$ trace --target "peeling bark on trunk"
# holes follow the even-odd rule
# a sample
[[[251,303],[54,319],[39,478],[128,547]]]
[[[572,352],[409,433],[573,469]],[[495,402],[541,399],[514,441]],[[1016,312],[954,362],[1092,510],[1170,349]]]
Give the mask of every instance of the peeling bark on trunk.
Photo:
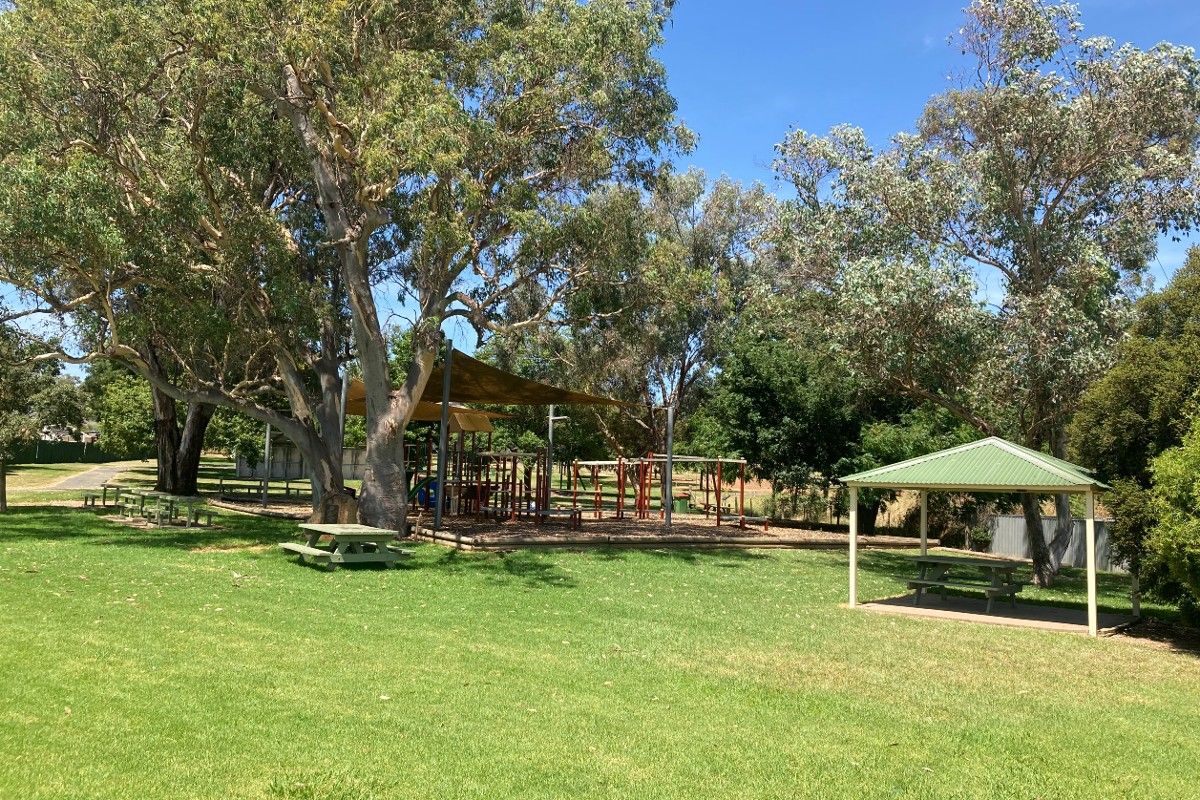
[[[357,505],[345,488],[340,455],[335,460],[331,452],[335,449],[324,437],[310,431],[299,441],[294,440],[310,467],[313,490],[313,510],[309,522],[353,523],[358,521]]]
[[[1026,535],[1033,567],[1035,585],[1043,587],[1051,586],[1057,570],[1052,564],[1050,549],[1046,543],[1043,532],[1040,496],[1033,493],[1022,493],[1021,499],[1026,528]]]
[[[413,338],[413,353],[404,384],[394,392],[390,392],[390,378],[385,356],[382,368],[368,369],[366,360],[362,361],[366,396],[368,428],[365,470],[359,504],[360,515],[370,524],[407,533],[407,485],[404,446],[404,435],[413,407],[424,391],[433,368],[441,336],[439,330],[427,328]]]
[[[1069,496],[1063,492],[1055,496],[1056,518],[1055,532],[1048,547],[1051,569],[1053,574],[1057,574],[1060,570],[1072,535],[1073,529],[1070,507]]]
[[[181,434],[175,465],[175,490],[171,493],[184,496],[193,496],[198,494],[198,473],[205,435],[209,424],[215,411],[215,406],[196,402],[190,403]]]
[[[155,490],[175,494],[178,456],[181,436],[177,419],[176,400],[154,386],[152,390],[153,397],[157,467]]]
[[[1072,522],[1070,514],[1069,496],[1061,493],[1054,496],[1056,522],[1054,534],[1049,543],[1046,542],[1042,521],[1041,498],[1035,494],[1025,492],[1022,496],[1022,507],[1026,525],[1026,535],[1033,567],[1035,585],[1049,587],[1060,570],[1072,533]],[[1026,438],[1026,446],[1035,450],[1041,450],[1043,444],[1048,441],[1052,455],[1058,458],[1066,458],[1066,433],[1062,428],[1049,427],[1041,429],[1046,438],[1039,435],[1032,435]]]
[[[1070,507],[1069,496],[1064,493],[1060,493],[1055,496],[1055,509],[1056,523],[1055,532],[1049,546],[1050,567],[1052,574],[1056,575],[1061,568],[1071,537],[1073,529]],[[1056,458],[1066,459],[1066,431],[1060,429],[1053,432],[1051,451]]]
[[[216,407],[208,403],[189,402],[183,426],[179,425],[176,399],[156,387],[152,387],[155,421],[155,433],[157,460],[156,490],[179,496],[192,496],[198,493],[198,472],[206,430]]]

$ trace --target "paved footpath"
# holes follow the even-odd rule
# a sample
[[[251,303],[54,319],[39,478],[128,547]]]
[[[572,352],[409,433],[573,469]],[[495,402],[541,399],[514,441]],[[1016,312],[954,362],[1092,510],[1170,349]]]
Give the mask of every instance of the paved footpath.
[[[120,474],[142,464],[144,462],[130,461],[100,465],[91,469],[65,478],[56,483],[38,488],[42,490],[85,490],[100,489],[102,484],[110,481]]]

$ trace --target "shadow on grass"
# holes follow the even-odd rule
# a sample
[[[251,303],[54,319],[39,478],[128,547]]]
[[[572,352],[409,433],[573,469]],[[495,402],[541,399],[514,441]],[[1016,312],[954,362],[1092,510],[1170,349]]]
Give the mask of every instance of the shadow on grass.
[[[106,514],[104,509],[94,511],[68,506],[21,506],[9,508],[8,512],[0,516],[0,540],[58,540],[89,537],[93,538],[111,533],[112,529],[102,521]]]
[[[1159,647],[1190,656],[1200,658],[1200,629],[1192,628],[1180,623],[1151,618],[1142,620],[1121,632],[1120,637]]]
[[[431,559],[420,558],[401,563],[400,570],[429,570],[454,575],[479,575],[490,581],[500,583],[518,583],[531,588],[570,588],[576,586],[576,581],[555,562],[552,554],[517,551],[506,553],[468,553],[456,550],[447,550]]]
[[[1029,584],[1018,596],[1019,602],[1027,605],[1087,610],[1086,569],[1063,567],[1051,587],[1040,589],[1032,586],[1032,568],[1027,565],[1016,569],[1015,578]],[[861,572],[898,581],[901,590],[905,590],[908,580],[917,578],[918,570],[913,561],[913,554],[888,550],[867,550],[860,553],[858,566]],[[1128,615],[1130,611],[1129,595],[1130,587],[1128,575],[1100,572],[1097,575],[1097,609],[1102,612]],[[1143,607],[1143,613],[1148,616],[1171,618],[1175,616],[1170,610]],[[978,597],[980,593],[966,590],[946,589],[946,596]],[[984,579],[985,573],[977,572],[974,579]]]
[[[655,558],[691,564],[701,564],[737,568],[753,562],[769,558],[766,554],[746,548],[738,547],[708,547],[698,546],[686,547],[680,546],[648,547],[644,546],[630,547],[604,545],[586,550],[605,560],[615,561],[624,560],[634,553]]]
[[[209,547],[236,548],[276,543],[290,537],[292,532],[287,525],[265,524],[260,519],[221,514],[214,518],[214,526],[193,526],[134,527],[120,523],[116,509],[111,507],[95,510],[54,506],[30,506],[11,510],[0,518],[0,541],[39,541],[86,540],[98,546],[160,547],[182,549],[201,549]]]

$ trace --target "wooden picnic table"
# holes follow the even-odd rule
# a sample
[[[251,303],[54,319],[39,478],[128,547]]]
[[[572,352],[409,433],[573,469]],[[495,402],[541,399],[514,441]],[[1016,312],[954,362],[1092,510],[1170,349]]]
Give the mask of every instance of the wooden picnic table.
[[[176,516],[182,515],[185,521],[185,527],[191,527],[193,521],[198,522],[198,517],[195,513],[196,509],[204,507],[207,502],[206,498],[199,496],[184,496],[168,495],[159,499],[159,503],[166,503],[168,507],[168,520],[173,521]]]
[[[307,557],[318,563],[324,562],[330,570],[336,569],[338,564],[379,562],[394,567],[397,559],[410,553],[390,545],[396,531],[355,524],[302,523],[298,526],[308,534],[306,544],[287,542],[280,543],[280,547],[286,551],[297,553],[302,564]],[[330,544],[326,547],[318,546],[319,540],[325,536],[331,537]]]
[[[121,493],[127,489],[124,485],[110,482],[105,482],[101,484],[101,493],[102,497],[101,502],[103,506],[107,506],[107,494],[110,489],[114,494],[114,504],[119,504]]]
[[[164,493],[159,492],[141,487],[133,487],[131,488],[123,488],[122,493],[131,498],[135,498],[138,505],[138,514],[144,514],[147,498],[148,500]],[[131,499],[129,503],[134,502]]]
[[[914,605],[918,605],[923,593],[930,588],[939,588],[944,601],[946,588],[973,590],[982,590],[987,598],[987,613],[992,613],[995,597],[1008,596],[1011,603],[1015,608],[1015,595],[1025,585],[1024,581],[1013,580],[1013,574],[1017,568],[1024,566],[1023,562],[1008,559],[946,556],[925,554],[913,558],[919,569],[918,579],[908,581],[908,588],[914,589]],[[950,570],[956,568],[967,568],[984,573],[985,580],[976,580],[958,575],[950,576]]]

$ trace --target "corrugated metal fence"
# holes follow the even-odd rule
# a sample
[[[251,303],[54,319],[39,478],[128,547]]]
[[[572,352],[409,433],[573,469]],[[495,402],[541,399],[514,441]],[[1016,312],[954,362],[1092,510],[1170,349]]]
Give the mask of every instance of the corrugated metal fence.
[[[1025,532],[1025,521],[1022,515],[1002,515],[996,517],[992,526],[993,537],[989,551],[996,555],[1020,558],[1029,558],[1030,554]],[[1063,558],[1063,565],[1078,567],[1086,567],[1085,521],[1081,519],[1074,519],[1071,538]],[[1099,520],[1095,523],[1096,533],[1097,565],[1101,571],[1124,571],[1118,566],[1114,566],[1111,560],[1108,543],[1108,524]],[[1056,521],[1054,517],[1042,517],[1043,538],[1049,543],[1054,536]]]
[[[270,478],[274,480],[299,480],[309,478],[311,473],[299,450],[290,443],[278,443],[273,440],[271,453]],[[365,448],[346,448],[343,452],[343,471],[345,479],[361,479],[365,468]],[[261,461],[252,469],[244,459],[239,457],[236,463],[235,473],[238,478],[263,478],[267,470]]]

